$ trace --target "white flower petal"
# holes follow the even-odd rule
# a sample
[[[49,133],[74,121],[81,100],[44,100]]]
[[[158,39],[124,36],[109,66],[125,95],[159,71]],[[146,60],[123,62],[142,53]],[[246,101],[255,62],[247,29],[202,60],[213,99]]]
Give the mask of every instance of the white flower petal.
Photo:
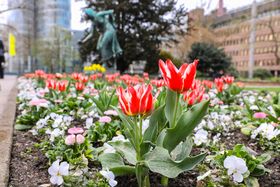
[[[57,174],[59,170],[59,160],[56,160],[56,161],[52,163],[51,167],[49,167],[48,172],[50,175],[57,175]]]
[[[109,172],[108,170],[107,175],[110,180],[114,180],[115,178],[114,173],[110,171]]]
[[[55,175],[53,176],[51,176],[50,181],[52,184],[57,184],[57,179],[58,181],[57,177],[59,176]]]
[[[101,173],[100,174],[105,178],[109,180],[110,179],[108,175],[108,172],[103,170],[99,172]]]
[[[60,185],[64,182],[64,181],[62,176],[57,176],[57,183],[55,184]]]
[[[227,171],[227,173],[229,176],[233,174],[234,170],[233,168],[229,168]]]
[[[112,187],[116,186],[117,185],[117,181],[115,180],[109,180],[109,185]]]
[[[243,177],[242,174],[238,173],[234,173],[233,176],[233,180],[236,182],[242,182],[243,181]]]
[[[59,169],[59,173],[62,175],[67,176],[69,173],[69,164],[66,162],[62,162],[60,165]]]
[[[230,168],[235,168],[235,156],[228,156],[224,161],[224,167],[229,169]]]

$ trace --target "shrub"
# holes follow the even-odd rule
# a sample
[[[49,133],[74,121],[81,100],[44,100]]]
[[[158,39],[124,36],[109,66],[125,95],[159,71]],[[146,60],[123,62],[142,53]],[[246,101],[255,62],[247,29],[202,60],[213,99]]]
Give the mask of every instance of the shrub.
[[[264,79],[265,79],[273,77],[272,73],[268,70],[264,69],[258,69],[254,71],[254,78],[259,78],[263,80]]]

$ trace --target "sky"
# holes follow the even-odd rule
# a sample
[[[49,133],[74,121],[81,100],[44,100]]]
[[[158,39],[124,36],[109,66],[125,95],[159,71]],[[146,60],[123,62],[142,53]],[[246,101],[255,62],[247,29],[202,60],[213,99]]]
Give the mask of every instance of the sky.
[[[198,7],[203,7],[206,9],[206,13],[208,13],[212,10],[217,9],[219,0],[178,0],[178,6],[180,5],[184,5],[189,11]],[[89,26],[89,24],[84,24],[86,23],[81,24],[80,22],[82,13],[81,8],[86,6],[85,5],[84,1],[76,2],[75,0],[71,0],[72,5],[71,6],[72,16],[71,25],[72,29],[77,30],[83,30]],[[244,6],[251,4],[254,0],[224,0],[224,7],[226,7],[228,11],[229,10],[235,9]],[[263,0],[257,0],[258,2]]]

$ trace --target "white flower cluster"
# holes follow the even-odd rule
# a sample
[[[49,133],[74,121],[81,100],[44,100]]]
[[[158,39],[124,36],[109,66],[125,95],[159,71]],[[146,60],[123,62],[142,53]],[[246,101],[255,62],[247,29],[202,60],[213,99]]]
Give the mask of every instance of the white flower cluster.
[[[276,137],[280,134],[280,130],[276,128],[271,124],[267,123],[262,123],[259,127],[252,132],[251,137],[253,139],[255,139],[259,134],[263,137],[269,140],[270,140]]]
[[[51,113],[51,114],[39,120],[36,124],[31,131],[33,135],[38,135],[38,131],[43,128],[46,128],[46,135],[47,133],[50,137],[50,141],[53,142],[55,138],[55,137],[62,136],[64,135],[66,128],[67,130],[73,120],[74,119],[70,116],[64,115],[60,115],[55,113]]]
[[[17,96],[20,101],[28,100],[28,101],[37,96],[36,92],[34,88],[34,81],[30,80],[32,79],[28,79],[20,78],[22,79],[18,79],[19,85],[18,83],[18,88],[19,92]]]
[[[241,126],[241,122],[237,119],[234,118],[242,116],[240,111],[234,111],[230,110],[228,105],[219,105],[221,113],[216,112],[212,112],[204,117],[204,118],[199,125],[195,128],[194,138],[194,143],[197,145],[205,144],[210,141],[208,140],[211,139],[215,145],[220,140],[220,135],[228,133],[230,129],[234,129],[235,127],[239,127]],[[212,132],[217,132],[215,133],[210,133]]]

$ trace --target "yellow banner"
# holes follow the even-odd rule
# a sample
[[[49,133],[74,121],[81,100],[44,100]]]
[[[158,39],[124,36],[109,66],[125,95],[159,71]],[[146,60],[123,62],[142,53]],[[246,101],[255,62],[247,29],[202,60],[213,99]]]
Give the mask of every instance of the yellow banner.
[[[9,55],[11,56],[15,56],[16,54],[16,38],[11,32],[9,35]]]

